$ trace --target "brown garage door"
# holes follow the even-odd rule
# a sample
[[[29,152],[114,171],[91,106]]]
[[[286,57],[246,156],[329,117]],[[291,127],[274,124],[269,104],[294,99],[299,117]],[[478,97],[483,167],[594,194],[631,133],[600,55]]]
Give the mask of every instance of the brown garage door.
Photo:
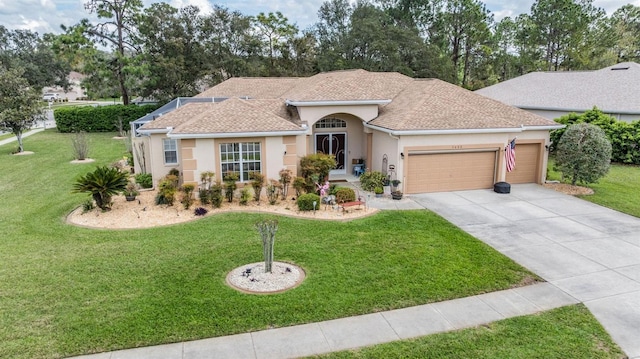
[[[522,183],[537,183],[539,164],[540,166],[540,157],[541,143],[536,143],[534,144],[516,144],[516,165],[514,171],[506,173],[506,182],[513,184]]]
[[[465,152],[422,154],[408,154],[406,166],[408,166],[405,191],[409,193],[417,193],[447,191],[489,188],[493,187],[496,169],[496,150],[480,152]]]

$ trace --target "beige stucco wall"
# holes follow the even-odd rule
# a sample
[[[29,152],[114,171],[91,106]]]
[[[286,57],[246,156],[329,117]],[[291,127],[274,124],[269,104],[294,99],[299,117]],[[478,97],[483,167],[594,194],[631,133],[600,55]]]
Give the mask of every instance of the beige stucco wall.
[[[398,145],[400,152],[404,152],[405,156],[411,151],[428,150],[449,150],[453,151],[460,150],[484,148],[495,148],[499,149],[498,162],[498,170],[496,181],[504,181],[506,174],[505,164],[503,160],[504,156],[504,148],[510,140],[517,136],[516,147],[516,162],[517,160],[517,143],[542,143],[544,149],[549,143],[549,131],[522,131],[524,132],[504,133],[470,134],[434,135],[412,136],[401,136]],[[548,153],[545,149],[542,158],[542,166],[539,180],[542,184],[546,178],[546,168],[548,160]],[[404,175],[407,171],[404,167],[404,160],[400,159],[397,166],[398,179],[402,176],[401,182],[405,180]]]
[[[150,152],[148,159],[148,172],[152,174],[154,186],[156,186],[161,178],[167,175],[172,168],[176,168],[182,173],[181,159],[182,160],[180,148],[181,144],[181,140],[177,140],[178,155],[177,153],[178,160],[178,164],[164,165],[164,154],[162,140],[168,137],[164,134],[153,134],[148,137]]]
[[[294,149],[290,146],[287,148],[282,136],[276,137],[266,137],[264,141],[265,145],[265,149],[262,152],[266,154],[263,158],[262,165],[263,166],[262,173],[266,176],[267,180],[272,179],[278,180],[279,176],[279,171],[285,168],[284,159],[285,155],[284,152],[287,151],[287,157],[292,156],[289,152]]]
[[[359,105],[357,106],[320,106],[298,107],[298,112],[302,121],[310,128],[319,120],[328,116],[336,116],[336,114],[350,114],[365,121],[370,121],[378,116],[378,105]]]
[[[132,141],[132,145],[134,161],[134,170],[136,174],[143,173],[142,168],[141,162],[144,161],[145,173],[151,173],[150,156],[150,149],[149,138],[145,136],[141,137],[137,137],[133,136]]]
[[[400,153],[398,145],[398,138],[394,136],[391,136],[387,133],[375,130],[372,133],[372,158],[367,164],[367,168],[372,171],[382,171],[382,164],[384,155],[387,154],[387,165],[395,165],[397,170],[398,168]]]
[[[198,162],[196,168],[193,172],[193,178],[194,182],[200,182],[200,177],[201,173],[209,171],[216,173],[221,172],[216,167],[216,163],[215,159],[218,155],[218,148],[216,147],[213,139],[195,139],[195,147],[193,150],[194,159]]]

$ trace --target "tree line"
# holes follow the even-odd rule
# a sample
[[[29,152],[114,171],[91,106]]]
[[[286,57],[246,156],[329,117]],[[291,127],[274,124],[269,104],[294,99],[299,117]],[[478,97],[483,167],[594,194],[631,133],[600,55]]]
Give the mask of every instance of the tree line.
[[[589,0],[535,0],[529,13],[497,20],[480,0],[365,0],[352,3],[347,0],[327,0],[318,9],[318,21],[308,29],[301,30],[280,12],[248,16],[218,5],[209,13],[202,13],[195,5],[177,9],[166,3],[155,3],[145,8],[140,0],[89,0],[85,5],[87,12],[97,15],[97,23],[85,19],[72,26],[62,27],[63,33],[39,35],[25,30],[8,30],[0,25],[0,62],[5,68],[20,67],[29,84],[35,88],[51,85],[68,86],[65,74],[72,69],[87,75],[83,85],[92,97],[120,96],[126,105],[133,96],[151,97],[164,102],[179,96],[192,96],[206,87],[236,76],[307,76],[324,71],[358,68],[374,71],[396,71],[412,77],[435,77],[471,89],[477,89],[534,71],[597,69],[624,61],[640,61],[640,7],[628,4],[608,15]]]

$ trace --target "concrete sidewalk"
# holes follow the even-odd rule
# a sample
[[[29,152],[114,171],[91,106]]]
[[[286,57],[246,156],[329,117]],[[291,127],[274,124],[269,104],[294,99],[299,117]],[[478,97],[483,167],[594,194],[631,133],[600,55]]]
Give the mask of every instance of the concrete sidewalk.
[[[22,138],[28,137],[36,133],[44,131],[44,128],[35,128],[37,129],[32,129],[28,131],[23,133]],[[17,141],[16,137],[12,135],[12,137],[2,140],[0,140],[0,146]]]
[[[511,317],[531,314],[567,305],[578,303],[578,301],[549,283],[540,284],[425,305],[315,323],[222,337],[156,346],[139,348],[74,357],[78,359],[199,359],[211,358],[222,359],[226,358],[271,359],[300,357],[350,349],[476,326]]]

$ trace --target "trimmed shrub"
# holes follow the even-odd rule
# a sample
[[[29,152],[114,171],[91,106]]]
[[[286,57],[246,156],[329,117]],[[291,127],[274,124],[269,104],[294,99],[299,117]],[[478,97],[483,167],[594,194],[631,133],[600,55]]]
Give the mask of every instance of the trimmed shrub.
[[[224,176],[223,180],[225,184],[225,196],[228,202],[230,203],[233,201],[234,193],[237,188],[237,184],[236,182],[238,181],[239,177],[237,173],[229,173]]]
[[[151,174],[147,173],[140,173],[135,176],[135,180],[141,187],[146,189],[148,188],[152,188],[153,186],[152,178]]]
[[[251,185],[253,189],[254,193],[254,198],[256,202],[260,202],[260,197],[264,183],[264,175],[263,175],[259,172],[250,172],[249,174],[249,178],[251,181]]]
[[[293,181],[293,186],[296,192],[296,197],[299,197],[305,190],[306,186],[306,182],[304,178],[302,177],[295,177]]]
[[[246,186],[242,188],[240,192],[240,198],[239,202],[241,206],[242,205],[246,206],[251,198],[252,197],[249,186]]]
[[[333,155],[318,153],[305,156],[300,159],[301,175],[305,180],[306,184],[305,189],[307,193],[315,192],[317,183],[324,183],[328,178],[329,172],[336,167],[336,161]]]
[[[282,169],[279,173],[279,181],[281,186],[282,198],[285,201],[288,194],[288,187],[292,180],[292,171],[288,169]]]
[[[362,189],[369,192],[373,192],[378,187],[382,188],[384,185],[386,179],[385,175],[381,172],[377,171],[368,171],[360,176],[360,181]]]
[[[193,197],[193,193],[196,187],[192,184],[186,184],[182,186],[183,195],[181,201],[185,209],[189,209],[191,205],[192,205],[194,201]]]
[[[593,109],[581,114],[571,113],[554,120],[569,127],[550,132],[550,139],[552,142],[550,148],[550,152],[556,152],[561,139],[570,126],[574,124],[585,123],[592,124],[602,129],[611,143],[612,148],[611,161],[614,162],[632,164],[640,164],[640,120],[634,121],[630,123],[618,120],[614,117],[606,114],[595,107]]]
[[[58,131],[64,133],[83,132],[112,132],[117,130],[120,121],[128,127],[129,122],[134,121],[143,116],[157,109],[159,106],[115,105],[101,106],[94,107],[90,106],[78,107],[62,107],[54,110],[54,116]]]
[[[223,200],[223,187],[222,185],[219,181],[217,182],[211,186],[210,193],[211,205],[212,203],[213,208],[220,208],[222,204]]]
[[[156,205],[166,205],[173,206],[175,199],[175,195],[177,191],[177,178],[172,175],[168,175],[159,182],[158,188],[158,193],[156,196],[155,201]]]
[[[308,193],[302,195],[298,197],[297,202],[298,207],[300,211],[310,211],[314,210],[313,202],[316,202],[316,209],[319,208],[320,202],[320,198],[317,194],[313,193]]]
[[[355,192],[353,189],[346,187],[340,187],[335,190],[336,201],[337,203],[341,203],[352,202],[356,200]]]
[[[274,180],[270,180],[270,183],[267,185],[266,190],[267,198],[270,205],[274,205],[277,203],[277,199],[279,195],[279,192],[281,188],[280,186],[281,186],[279,182]]]
[[[611,150],[611,145],[605,134],[604,130],[594,125],[585,123],[571,125],[567,128],[558,145],[556,159],[556,165],[563,174],[563,177],[568,178],[574,186],[579,182],[588,184],[595,182],[602,177],[608,172],[610,166]]]

